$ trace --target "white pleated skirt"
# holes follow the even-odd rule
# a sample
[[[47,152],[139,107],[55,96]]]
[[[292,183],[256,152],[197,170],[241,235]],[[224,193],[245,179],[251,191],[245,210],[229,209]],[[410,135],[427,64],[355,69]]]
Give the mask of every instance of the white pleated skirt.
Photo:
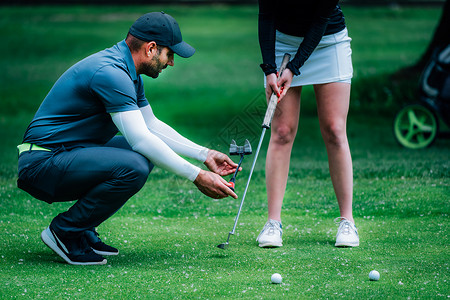
[[[299,86],[321,84],[335,82],[345,82],[350,83],[353,75],[352,58],[351,59],[352,51],[350,45],[351,39],[346,28],[335,34],[323,36],[319,44],[305,63],[300,69],[301,74],[298,76],[294,76],[291,86]],[[291,59],[295,56],[300,44],[303,40],[303,37],[299,37],[288,35],[276,30],[276,43],[275,48],[276,62],[278,69],[285,53],[291,54]]]

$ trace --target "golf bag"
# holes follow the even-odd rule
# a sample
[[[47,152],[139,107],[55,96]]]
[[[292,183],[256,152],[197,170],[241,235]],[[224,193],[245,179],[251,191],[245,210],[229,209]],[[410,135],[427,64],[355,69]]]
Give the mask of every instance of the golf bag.
[[[433,55],[431,60],[425,68],[422,74],[420,82],[420,88],[421,100],[427,105],[450,127],[450,45],[447,46],[436,50]]]
[[[419,83],[419,102],[415,104],[410,104],[406,106],[397,113],[394,122],[394,135],[398,143],[404,147],[412,149],[419,149],[427,147],[433,143],[437,136],[448,137],[450,132],[439,132],[440,120],[448,127],[450,127],[450,45],[436,49],[421,75]]]

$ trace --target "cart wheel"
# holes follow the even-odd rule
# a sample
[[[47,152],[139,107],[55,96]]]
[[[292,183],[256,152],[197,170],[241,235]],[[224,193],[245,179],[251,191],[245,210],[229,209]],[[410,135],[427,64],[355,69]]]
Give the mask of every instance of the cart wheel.
[[[432,144],[436,138],[438,132],[439,126],[437,118],[434,113],[424,106],[419,104],[411,104],[400,110],[397,114],[394,121],[394,133],[397,140],[404,147],[412,149],[419,149],[424,148]]]

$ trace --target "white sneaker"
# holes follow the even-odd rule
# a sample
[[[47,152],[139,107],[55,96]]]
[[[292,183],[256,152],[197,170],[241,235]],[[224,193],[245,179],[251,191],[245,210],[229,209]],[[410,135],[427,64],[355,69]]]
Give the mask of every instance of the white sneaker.
[[[338,233],[337,231],[335,247],[354,247],[359,246],[359,238],[357,230],[355,226],[352,222],[347,219],[343,217],[339,217],[334,220],[336,224],[339,224]]]
[[[256,240],[259,244],[259,247],[281,247],[282,245],[282,226],[281,222],[271,219],[268,220],[264,226],[264,227],[259,235]]]

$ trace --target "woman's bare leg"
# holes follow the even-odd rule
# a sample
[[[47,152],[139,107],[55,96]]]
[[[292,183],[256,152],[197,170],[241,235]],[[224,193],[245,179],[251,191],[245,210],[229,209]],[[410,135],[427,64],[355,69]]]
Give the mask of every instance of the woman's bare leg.
[[[278,105],[271,126],[271,134],[266,161],[266,184],[268,200],[268,219],[281,221],[281,211],[283,199],[285,192],[289,169],[291,152],[294,140],[297,132],[300,110],[300,103],[301,87],[291,87],[285,96]]]
[[[352,160],[346,132],[346,127],[350,96],[350,84],[346,83],[328,83],[330,84],[314,85],[318,110],[319,121],[322,135],[327,149],[330,173],[332,182],[338,202],[340,212],[340,216],[345,218],[354,223],[352,211],[353,189],[353,177]]]

